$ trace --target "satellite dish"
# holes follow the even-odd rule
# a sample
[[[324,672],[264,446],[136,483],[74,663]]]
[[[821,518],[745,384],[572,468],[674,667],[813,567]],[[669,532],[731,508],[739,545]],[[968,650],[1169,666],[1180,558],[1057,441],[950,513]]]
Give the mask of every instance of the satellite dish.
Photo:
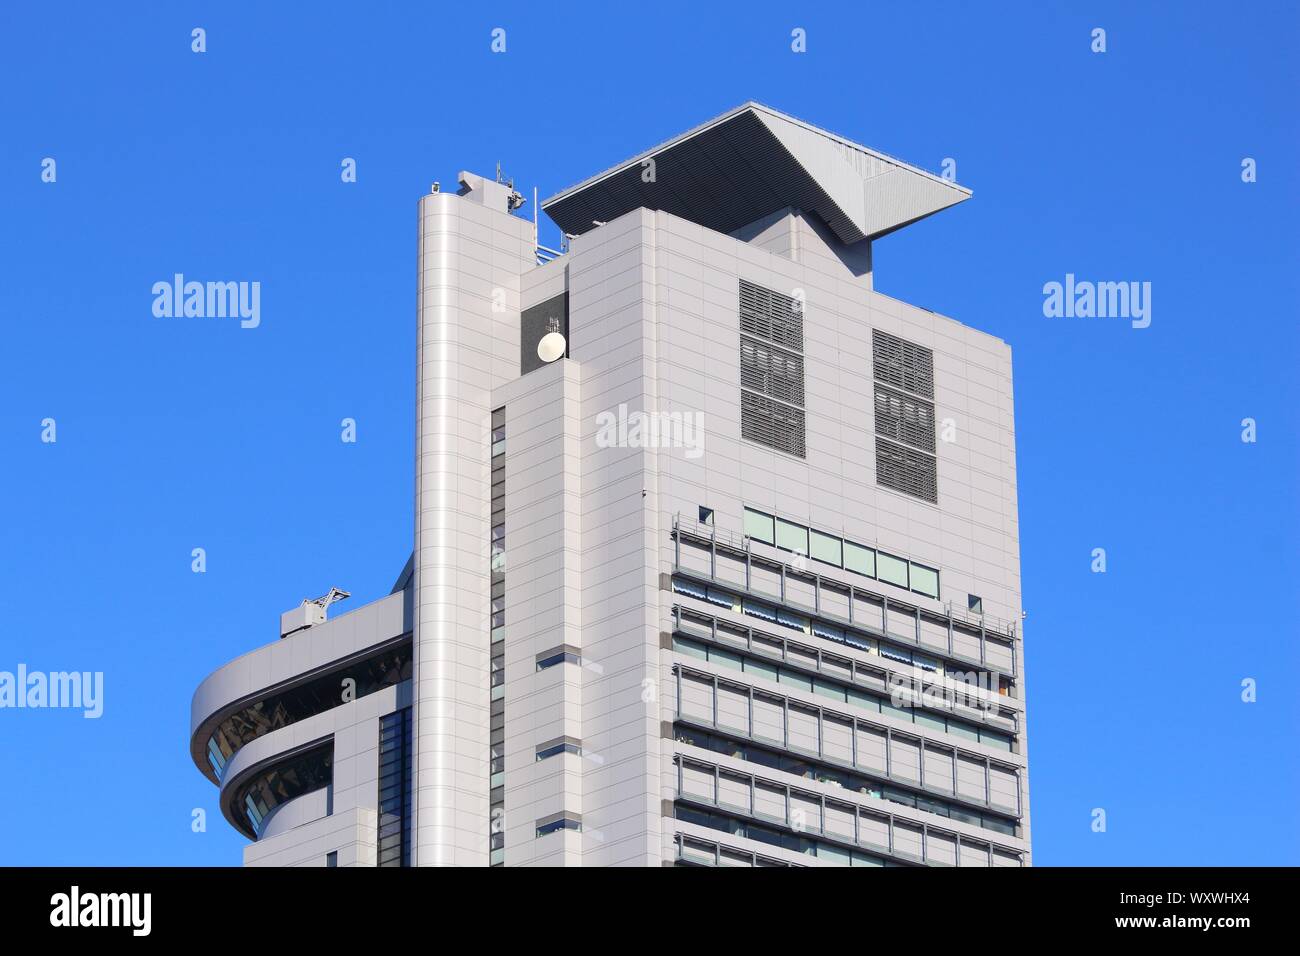
[[[562,357],[565,353],[567,343],[564,335],[557,331],[551,331],[542,337],[538,343],[537,350],[538,357],[545,363],[551,363]]]

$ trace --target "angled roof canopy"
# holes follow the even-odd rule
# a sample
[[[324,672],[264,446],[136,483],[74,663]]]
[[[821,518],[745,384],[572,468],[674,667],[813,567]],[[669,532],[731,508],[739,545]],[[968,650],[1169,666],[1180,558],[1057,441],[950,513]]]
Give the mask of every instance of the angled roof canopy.
[[[970,190],[751,101],[542,202],[542,207],[563,231],[576,236],[639,207],[665,211],[719,232],[729,233],[789,206],[819,215],[845,244],[881,236],[971,197]],[[654,159],[654,179],[647,183],[643,174],[647,160]]]

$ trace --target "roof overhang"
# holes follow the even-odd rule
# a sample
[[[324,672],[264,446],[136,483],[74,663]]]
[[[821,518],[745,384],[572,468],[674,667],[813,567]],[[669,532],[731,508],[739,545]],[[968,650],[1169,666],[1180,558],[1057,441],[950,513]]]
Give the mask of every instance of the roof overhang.
[[[566,234],[578,235],[637,208],[659,209],[722,233],[730,233],[787,207],[818,214],[845,244],[881,236],[971,197],[971,190],[752,101],[543,201],[542,208]]]

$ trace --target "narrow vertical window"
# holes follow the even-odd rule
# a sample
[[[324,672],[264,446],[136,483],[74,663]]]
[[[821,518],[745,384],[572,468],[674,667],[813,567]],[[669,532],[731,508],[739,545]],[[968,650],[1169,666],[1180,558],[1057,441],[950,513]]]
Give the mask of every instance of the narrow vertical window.
[[[491,469],[489,555],[490,590],[488,643],[490,662],[488,677],[490,715],[488,767],[489,787],[489,818],[487,822],[490,866],[503,865],[505,848],[504,804],[505,746],[505,661],[507,537],[505,503],[506,409],[502,407],[493,411],[491,417],[490,463]]]
[[[411,708],[407,707],[381,717],[379,728],[378,804],[379,814],[377,867],[410,867],[411,839],[411,799],[412,769]]]

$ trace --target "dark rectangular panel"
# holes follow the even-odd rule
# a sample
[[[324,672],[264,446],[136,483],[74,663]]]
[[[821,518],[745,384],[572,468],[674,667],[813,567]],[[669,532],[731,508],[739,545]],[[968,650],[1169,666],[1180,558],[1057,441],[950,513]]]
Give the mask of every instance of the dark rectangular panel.
[[[547,364],[540,359],[537,352],[538,341],[550,331],[550,320],[555,319],[560,333],[564,335],[567,341],[569,336],[568,319],[567,291],[524,310],[521,314],[520,359],[520,375],[525,374]]]

